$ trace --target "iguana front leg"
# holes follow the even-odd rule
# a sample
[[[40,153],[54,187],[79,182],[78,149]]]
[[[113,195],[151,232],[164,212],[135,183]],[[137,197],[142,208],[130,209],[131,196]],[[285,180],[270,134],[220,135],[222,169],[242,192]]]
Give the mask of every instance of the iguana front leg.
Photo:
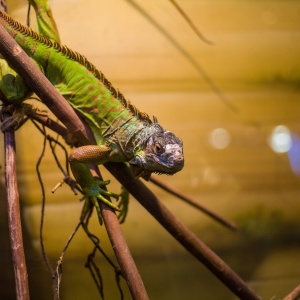
[[[20,103],[30,95],[31,91],[20,76],[12,69],[4,59],[0,59],[0,89],[4,95],[10,102],[14,104],[18,104]]]
[[[5,60],[0,57],[0,89],[5,96],[7,100],[15,104],[19,104],[31,94],[31,90],[25,83],[21,77],[11,68]],[[34,8],[36,13],[37,25],[37,32],[46,36],[58,42],[60,41],[58,32],[48,1],[44,0],[29,0],[29,2]]]
[[[98,201],[99,200],[106,204],[115,210],[120,211],[119,207],[115,205],[104,197],[107,196],[112,197],[118,200],[118,195],[107,191],[100,187],[107,185],[110,181],[101,181],[94,178],[91,173],[87,165],[88,164],[92,164],[99,165],[111,160],[115,153],[107,146],[87,145],[74,149],[70,155],[69,160],[72,172],[77,182],[81,187],[84,193],[84,198],[93,203],[97,211],[99,222],[102,223],[101,213]]]
[[[44,35],[53,40],[60,42],[60,39],[57,27],[54,19],[52,13],[50,6],[48,1],[44,0],[29,0],[29,4],[33,6],[35,10],[36,14],[37,22],[37,32]]]

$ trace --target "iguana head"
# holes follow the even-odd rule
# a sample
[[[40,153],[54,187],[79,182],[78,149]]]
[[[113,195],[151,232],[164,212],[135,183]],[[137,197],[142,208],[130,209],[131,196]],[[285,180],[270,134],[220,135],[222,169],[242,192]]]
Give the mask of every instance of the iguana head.
[[[184,166],[183,145],[182,141],[171,132],[169,131],[165,131],[158,123],[153,123],[140,132],[137,141],[138,141],[134,150],[134,158],[129,161],[134,176],[138,177],[142,177],[147,180],[149,180],[152,173],[171,175],[181,170]]]

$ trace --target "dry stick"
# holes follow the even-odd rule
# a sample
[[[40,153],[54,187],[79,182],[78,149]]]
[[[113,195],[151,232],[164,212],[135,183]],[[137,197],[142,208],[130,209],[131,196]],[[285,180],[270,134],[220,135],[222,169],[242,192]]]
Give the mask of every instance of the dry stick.
[[[116,163],[106,163],[105,165],[115,178],[120,181],[131,194],[148,210],[165,229],[212,272],[235,294],[242,299],[253,300],[257,300],[261,299],[236,273],[184,225],[178,221],[176,217],[161,203],[157,199],[154,195],[141,181],[134,179],[130,171],[124,164]],[[28,64],[32,62],[25,57],[20,48],[0,25],[0,40],[6,43],[0,43],[0,52],[11,64],[23,78],[26,78],[30,87],[41,97],[41,95],[47,96],[44,102],[65,125],[71,131],[70,123],[79,128],[78,122],[82,121],[78,118],[74,119],[69,115],[69,111],[62,109],[56,109],[58,99],[60,99],[69,105],[59,93],[54,89],[55,93],[49,94],[49,81],[39,71],[34,64],[28,69]],[[94,138],[81,132],[79,136],[77,131],[77,137],[84,144],[90,139],[89,144],[94,144]],[[120,249],[121,254],[126,256],[128,249]],[[18,47],[17,56],[13,55],[16,53],[16,47]],[[108,208],[102,211],[105,214]],[[117,259],[119,260],[118,254],[116,253]],[[33,72],[31,68],[36,68]],[[69,126],[65,122],[67,119]],[[113,216],[108,216],[111,220]],[[127,270],[126,271],[133,272],[133,270]],[[127,258],[124,258],[125,263]]]
[[[31,88],[43,101],[46,105],[60,120],[70,131],[74,135],[80,140],[82,144],[91,144],[95,143],[93,135],[89,127],[79,118],[70,105],[55,88],[28,57],[22,49],[6,31],[2,25],[0,25],[0,52],[3,56],[25,81]],[[114,242],[113,248],[120,266],[126,267],[128,266],[127,261],[133,262],[127,270],[127,268],[122,270],[130,289],[133,299],[148,299],[146,290],[144,288],[142,280],[126,243],[122,243],[122,239]],[[107,227],[113,226],[115,235],[108,237],[112,240],[120,238],[122,234],[118,220],[114,213],[114,217],[109,215],[110,224],[106,224]],[[144,298],[137,298],[135,294],[133,294],[137,291],[142,294],[146,295]],[[109,210],[103,210],[103,219],[108,211]],[[116,251],[116,245],[117,245],[123,248]],[[131,279],[135,277],[135,281]]]
[[[297,287],[284,298],[282,299],[285,300],[296,300],[300,298],[300,285],[297,286]]]
[[[113,209],[109,207],[102,202],[100,202],[100,206],[103,220],[111,243],[113,249],[117,258],[122,257],[125,259],[118,259],[119,264],[125,278],[134,300],[147,300],[149,299],[144,285],[131,254],[125,238],[121,230],[119,222]],[[98,168],[94,166],[90,166],[90,170],[94,176],[98,176],[100,180],[103,180]],[[127,274],[124,274],[124,270],[128,270]]]
[[[187,203],[202,211],[209,216],[218,222],[232,230],[237,230],[237,225],[233,222],[222,217],[202,205],[190,196],[183,193],[171,186],[160,180],[155,176],[152,175],[150,179],[151,182],[168,192],[172,194],[181,199]]]
[[[184,18],[191,28],[202,41],[210,45],[213,45],[214,43],[206,38],[198,29],[195,25],[182,8],[178,4],[175,0],[169,0],[174,6],[178,11],[183,18]]]
[[[10,129],[4,133],[5,161],[5,176],[7,199],[8,222],[13,263],[15,279],[17,299],[20,300],[25,300],[30,299],[29,295],[28,278],[23,245],[22,230],[20,215],[19,196],[18,191],[16,171],[16,160],[15,139],[14,130]]]
[[[112,221],[116,216],[110,207],[101,202],[100,206],[102,210],[103,218],[104,223],[113,248],[115,252],[117,257],[125,255],[123,252],[127,252],[128,259],[126,259],[119,261],[120,266],[121,270],[127,269],[132,271],[125,277],[128,284],[128,279],[132,283],[131,286],[137,289],[132,292],[133,296],[134,294],[133,299],[138,300],[145,300],[149,299],[142,281],[137,275],[134,271],[135,262],[130,254],[128,246],[124,247],[122,246],[127,244],[124,234],[117,229],[120,225]],[[104,210],[107,213],[103,214]]]

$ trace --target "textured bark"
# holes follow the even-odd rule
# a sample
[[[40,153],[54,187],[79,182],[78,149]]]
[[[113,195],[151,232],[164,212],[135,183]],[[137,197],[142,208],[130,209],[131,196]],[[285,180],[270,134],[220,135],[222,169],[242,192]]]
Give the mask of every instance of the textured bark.
[[[8,220],[10,240],[13,264],[15,278],[16,294],[18,300],[28,300],[30,299],[29,295],[28,278],[25,259],[22,234],[22,229],[20,213],[19,196],[18,192],[16,168],[16,151],[14,130],[12,129],[4,133],[5,161],[5,179],[7,203]]]

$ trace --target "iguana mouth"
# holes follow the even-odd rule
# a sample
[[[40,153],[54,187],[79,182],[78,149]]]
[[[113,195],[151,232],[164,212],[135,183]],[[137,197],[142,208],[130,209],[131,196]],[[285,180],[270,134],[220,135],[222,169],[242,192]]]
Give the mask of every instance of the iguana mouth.
[[[144,168],[137,165],[130,165],[132,173],[135,178],[139,178],[141,177],[147,181],[149,181],[150,178],[152,173],[159,175],[167,175],[171,176],[173,174],[169,173],[160,171],[152,171],[145,169]]]
[[[137,178],[141,177],[146,180],[148,181],[150,179],[151,175],[152,172],[136,165],[129,165],[131,166],[131,170],[133,174],[134,177]]]

